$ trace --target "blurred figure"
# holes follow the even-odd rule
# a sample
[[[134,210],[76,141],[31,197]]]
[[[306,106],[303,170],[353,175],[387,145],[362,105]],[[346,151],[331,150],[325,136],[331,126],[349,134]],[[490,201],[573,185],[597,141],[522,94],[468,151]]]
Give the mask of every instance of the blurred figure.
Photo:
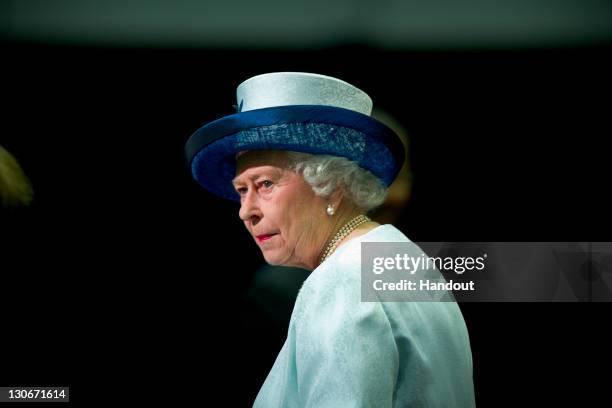
[[[30,181],[17,161],[7,150],[0,146],[0,203],[3,208],[11,208],[23,206],[27,206],[32,202],[33,196],[33,190]]]
[[[393,130],[400,138],[404,146],[406,154],[404,163],[397,177],[389,187],[387,197],[384,203],[371,212],[370,217],[380,224],[395,224],[404,210],[410,198],[412,189],[412,174],[409,161],[409,139],[406,131],[399,121],[386,111],[374,108],[371,115],[375,119],[383,123]]]

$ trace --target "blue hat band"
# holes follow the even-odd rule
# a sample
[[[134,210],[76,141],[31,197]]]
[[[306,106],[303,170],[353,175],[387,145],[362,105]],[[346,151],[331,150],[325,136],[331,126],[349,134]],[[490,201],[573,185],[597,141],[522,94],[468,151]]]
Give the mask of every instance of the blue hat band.
[[[344,157],[357,162],[361,167],[372,172],[387,185],[391,184],[403,162],[403,147],[395,134],[387,127],[366,115],[345,109],[325,106],[304,105],[269,108],[244,112],[228,116],[211,123],[201,128],[193,134],[186,146],[187,158],[191,163],[191,170],[194,178],[204,187],[213,193],[227,199],[238,200],[239,198],[231,183],[236,171],[235,153],[245,150],[284,150],[318,154],[326,154]]]

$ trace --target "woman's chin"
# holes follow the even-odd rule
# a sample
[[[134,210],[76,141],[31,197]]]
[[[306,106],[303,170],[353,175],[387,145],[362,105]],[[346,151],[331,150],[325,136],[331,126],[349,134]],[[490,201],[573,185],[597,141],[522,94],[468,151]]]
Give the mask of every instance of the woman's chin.
[[[278,254],[273,251],[267,250],[269,251],[263,251],[263,256],[266,262],[271,265],[276,266],[284,266],[284,259]]]

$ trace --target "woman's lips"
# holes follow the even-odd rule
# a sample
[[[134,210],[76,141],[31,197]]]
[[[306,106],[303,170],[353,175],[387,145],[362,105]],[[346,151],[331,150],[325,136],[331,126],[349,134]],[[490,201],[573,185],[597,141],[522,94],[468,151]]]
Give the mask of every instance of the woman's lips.
[[[268,240],[275,235],[278,235],[275,233],[271,233],[273,234],[264,234],[256,236],[257,239],[260,243]]]

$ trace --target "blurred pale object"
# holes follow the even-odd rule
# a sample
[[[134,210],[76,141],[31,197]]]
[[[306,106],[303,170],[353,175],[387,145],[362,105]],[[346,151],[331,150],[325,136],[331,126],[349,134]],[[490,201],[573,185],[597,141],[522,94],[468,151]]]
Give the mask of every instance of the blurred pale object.
[[[0,202],[3,207],[9,207],[26,206],[31,203],[33,196],[33,190],[30,182],[23,170],[17,161],[7,150],[0,146]]]

